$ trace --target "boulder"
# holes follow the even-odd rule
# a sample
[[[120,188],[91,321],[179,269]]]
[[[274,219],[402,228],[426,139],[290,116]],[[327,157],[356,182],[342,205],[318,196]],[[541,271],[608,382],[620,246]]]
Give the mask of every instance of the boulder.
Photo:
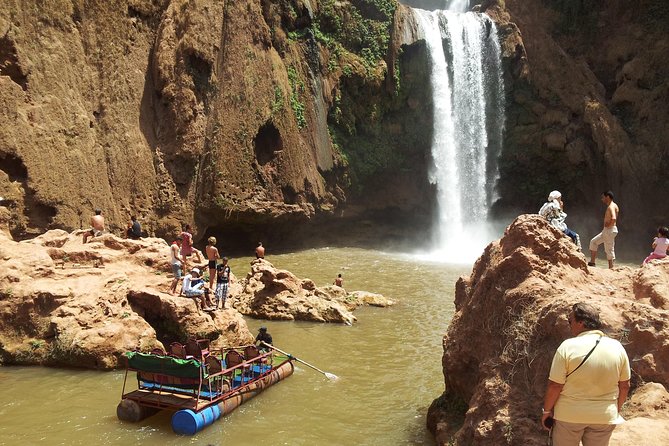
[[[509,226],[501,239],[490,244],[475,264],[470,277],[461,277],[456,284],[456,312],[444,338],[443,379],[446,391],[430,405],[428,425],[440,444],[466,445],[543,444],[546,437],[538,422],[552,356],[559,344],[570,335],[566,317],[573,303],[586,301],[599,309],[606,334],[622,341],[628,353],[633,371],[631,398],[623,412],[629,423],[617,430],[611,444],[643,444],[634,438],[647,428],[658,438],[669,436],[669,426],[664,419],[669,416],[669,408],[660,389],[669,385],[669,326],[665,323],[669,314],[663,306],[669,296],[666,287],[669,262],[655,262],[639,268],[619,267],[612,270],[588,267],[584,256],[567,237],[536,215],[521,215]]]
[[[669,419],[669,394],[663,385],[656,383],[648,383],[639,386],[626,404],[625,412],[629,421],[615,428],[610,442],[610,446],[635,446],[648,443],[648,439],[652,438],[654,444],[669,444],[669,430],[667,426]]]
[[[342,287],[330,286],[318,288],[311,279],[300,279],[289,271],[276,269],[269,261],[261,259],[253,262],[251,270],[244,281],[241,292],[232,296],[230,300],[234,308],[243,314],[258,318],[278,320],[300,320],[351,324],[357,319],[350,313],[361,305],[389,306],[393,301],[377,294],[358,291],[349,294]]]

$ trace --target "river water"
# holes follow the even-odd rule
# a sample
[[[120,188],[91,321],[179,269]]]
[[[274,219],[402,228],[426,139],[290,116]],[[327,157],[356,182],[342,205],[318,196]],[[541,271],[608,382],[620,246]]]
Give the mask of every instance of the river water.
[[[345,289],[377,292],[398,300],[398,305],[388,308],[362,308],[354,312],[359,321],[352,326],[298,322],[272,322],[246,319],[254,334],[260,325],[266,325],[277,346],[325,371],[338,375],[340,379],[334,382],[298,363],[292,376],[272,387],[193,437],[177,436],[171,432],[169,413],[161,413],[136,424],[120,422],[114,413],[120,398],[124,373],[56,369],[36,367],[0,367],[0,444],[15,445],[132,445],[325,445],[430,445],[434,443],[424,427],[428,405],[444,390],[441,369],[441,341],[454,311],[453,300],[455,282],[460,275],[469,273],[471,266],[439,264],[428,258],[349,248],[324,248],[267,257],[276,267],[289,270],[301,277],[313,279],[318,286],[331,284],[338,273],[342,273]],[[249,259],[231,260],[232,271],[240,278],[249,270]]]

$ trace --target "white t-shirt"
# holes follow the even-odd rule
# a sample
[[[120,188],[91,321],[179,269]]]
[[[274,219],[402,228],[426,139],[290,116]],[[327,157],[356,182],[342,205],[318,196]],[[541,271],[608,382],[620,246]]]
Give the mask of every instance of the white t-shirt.
[[[180,259],[176,256],[172,247],[175,246],[179,247],[177,246],[179,245],[173,244],[170,246],[171,264],[174,265],[180,265],[181,263]],[[179,248],[178,250],[177,248],[177,253],[179,252]]]
[[[182,286],[182,290],[184,293],[190,290],[191,284],[192,276],[189,272],[189,274],[186,274],[183,278]]]
[[[556,383],[564,385],[554,408],[555,419],[566,422],[592,424],[614,424],[618,416],[617,403],[619,382],[629,380],[631,375],[628,357],[624,348],[619,341],[606,337],[600,330],[588,330],[575,337],[565,340],[556,351],[551,368],[549,379]],[[601,341],[580,368],[576,369],[601,336]]]

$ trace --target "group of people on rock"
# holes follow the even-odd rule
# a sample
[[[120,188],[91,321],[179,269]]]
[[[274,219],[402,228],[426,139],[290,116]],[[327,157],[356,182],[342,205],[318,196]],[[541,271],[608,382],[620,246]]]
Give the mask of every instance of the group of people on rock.
[[[202,257],[201,252],[193,247],[190,225],[184,225],[182,233],[170,245],[170,255],[172,270],[174,277],[170,289],[171,294],[175,295],[178,282],[182,279],[182,287],[181,292],[184,296],[199,299],[202,309],[206,311],[224,309],[230,284],[232,279],[230,266],[228,265],[229,259],[225,257],[221,258],[216,245],[217,241],[215,237],[209,237],[205,250],[207,258],[207,267],[209,275],[208,288],[201,276],[201,269],[195,266],[182,278],[182,271],[189,271],[189,258],[195,254],[198,263],[202,263]],[[211,289],[215,289],[214,295],[216,301],[212,302],[210,295]]]
[[[606,207],[604,215],[602,231],[590,240],[589,247],[591,257],[588,266],[596,266],[596,259],[599,246],[603,244],[609,267],[613,269],[615,258],[615,239],[618,233],[617,222],[620,211],[619,207],[614,201],[614,194],[610,191],[604,191],[601,196],[601,201]],[[566,220],[567,215],[564,211],[564,204],[562,200],[562,194],[554,189],[548,196],[547,202],[543,204],[538,213],[545,218],[551,225],[570,237],[580,251],[581,245],[579,234],[567,227]],[[655,259],[665,258],[669,252],[669,228],[660,226],[657,231],[657,235],[652,244],[653,252],[644,260],[643,264]]]

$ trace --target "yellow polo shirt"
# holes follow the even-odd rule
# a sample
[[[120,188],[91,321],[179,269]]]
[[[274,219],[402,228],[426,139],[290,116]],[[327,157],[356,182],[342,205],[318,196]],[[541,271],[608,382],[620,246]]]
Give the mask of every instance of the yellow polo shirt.
[[[554,419],[567,422],[590,424],[613,424],[617,417],[618,382],[629,380],[631,375],[628,356],[619,341],[606,337],[600,330],[590,330],[581,333],[576,337],[565,340],[558,348],[553,359],[549,379],[564,386],[554,408]],[[603,336],[596,348],[581,367],[568,377],[569,373],[577,368],[583,359],[594,346],[599,336]]]

